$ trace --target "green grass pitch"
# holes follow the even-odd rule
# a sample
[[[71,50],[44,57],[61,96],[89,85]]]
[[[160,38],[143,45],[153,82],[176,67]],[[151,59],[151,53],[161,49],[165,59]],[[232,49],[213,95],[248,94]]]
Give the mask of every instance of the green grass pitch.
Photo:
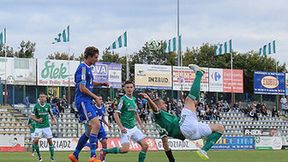
[[[207,162],[288,162],[288,150],[274,151],[257,151],[253,150],[251,151],[210,151],[209,154],[210,160]],[[29,152],[22,153],[0,153],[0,162],[36,162],[38,161],[36,157],[31,157]],[[193,151],[174,151],[174,155],[177,162],[203,162],[203,160],[198,157]],[[138,154],[137,152],[131,152],[127,154],[115,155],[111,154],[107,155],[106,162],[137,162]],[[159,151],[157,152],[149,152],[145,161],[146,162],[169,162],[164,152]],[[55,152],[55,162],[69,162],[67,157],[70,152]],[[81,156],[80,162],[88,162],[88,158],[89,154],[88,152],[83,152],[79,155]],[[50,162],[49,157],[49,152],[42,153],[43,158],[43,162]]]

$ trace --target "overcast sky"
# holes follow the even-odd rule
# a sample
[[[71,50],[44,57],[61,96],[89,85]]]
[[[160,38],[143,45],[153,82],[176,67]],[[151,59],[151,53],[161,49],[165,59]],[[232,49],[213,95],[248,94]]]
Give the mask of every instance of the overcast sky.
[[[15,48],[20,44],[21,40],[30,40],[36,43],[36,58],[45,58],[50,54],[57,51],[64,52],[68,52],[68,45],[63,43],[59,43],[55,45],[50,44],[60,31],[61,32],[69,24],[71,32],[70,53],[74,53],[77,55],[82,52],[86,46],[93,45],[102,50],[107,47],[120,35],[127,29],[128,35],[128,52],[131,53],[138,51],[146,41],[153,39],[162,40],[170,39],[176,35],[176,0],[94,0],[1,0],[0,11],[0,30],[7,27],[7,44]],[[260,47],[276,39],[277,54],[270,55],[281,62],[288,62],[288,20],[288,0],[223,0],[180,0],[180,32],[182,35],[182,49],[189,47],[197,47],[207,42],[212,44],[228,40],[233,39],[233,49],[237,51],[244,52],[254,50],[258,51]]]

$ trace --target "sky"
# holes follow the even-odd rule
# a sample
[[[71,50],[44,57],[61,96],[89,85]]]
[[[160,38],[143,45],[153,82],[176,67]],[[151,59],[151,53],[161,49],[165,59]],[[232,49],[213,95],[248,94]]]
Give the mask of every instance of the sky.
[[[139,51],[145,42],[153,39],[160,40],[166,40],[170,39],[176,35],[176,0],[123,0],[119,1],[105,0],[0,0],[0,30],[7,27],[7,44],[16,50],[22,40],[36,42],[35,58],[45,58],[50,54],[57,52],[68,52],[77,56],[84,51],[85,47],[93,45],[99,48],[101,53],[107,47],[120,35],[127,31],[128,35],[128,47],[127,52],[130,54]],[[276,49],[277,53],[268,56],[277,59],[281,63],[288,62],[288,58],[286,55],[288,52],[288,0],[223,0],[179,0],[180,4],[180,33],[182,36],[182,49],[198,47],[205,43],[216,44],[233,39],[233,51],[246,52],[253,50],[257,51],[264,45],[276,39]],[[62,43],[52,44],[53,40],[67,25],[70,25],[70,43]],[[126,51],[121,48],[118,52],[124,55]]]

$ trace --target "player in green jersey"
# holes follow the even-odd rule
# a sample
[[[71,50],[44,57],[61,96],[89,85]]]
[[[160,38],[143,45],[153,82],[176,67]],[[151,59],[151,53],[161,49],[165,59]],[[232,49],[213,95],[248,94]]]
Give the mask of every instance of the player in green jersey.
[[[136,98],[132,96],[135,89],[134,84],[130,81],[126,81],[124,85],[125,94],[120,100],[117,109],[114,114],[114,117],[117,124],[121,130],[122,135],[121,136],[121,143],[122,147],[120,148],[117,147],[108,149],[101,150],[105,153],[115,153],[113,154],[122,153],[127,153],[129,150],[129,142],[130,138],[136,142],[141,145],[142,149],[138,157],[138,162],[144,162],[148,148],[148,144],[144,141],[145,136],[144,135],[135,125],[135,118],[144,132],[145,133],[146,133],[146,129],[141,121],[139,116],[137,110]],[[120,117],[118,116],[121,115]]]
[[[38,143],[40,138],[43,136],[45,138],[46,138],[49,144],[50,157],[51,161],[52,162],[54,161],[54,147],[52,141],[52,136],[53,138],[52,132],[50,126],[49,115],[51,116],[52,122],[50,123],[55,124],[56,124],[56,120],[53,115],[51,111],[51,107],[50,104],[46,103],[46,94],[42,92],[39,96],[39,102],[35,105],[31,115],[31,119],[35,121],[36,121],[34,136],[34,140],[35,148],[36,151],[40,162],[42,161],[42,158],[40,152]]]
[[[153,100],[145,93],[140,93],[139,95],[147,99],[149,104],[154,112],[154,119],[159,132],[162,137],[163,146],[167,156],[170,162],[175,162],[175,160],[171,150],[168,145],[168,137],[171,137],[182,140],[187,139],[192,140],[196,140],[201,138],[206,137],[206,142],[204,146],[200,150],[196,152],[202,159],[207,160],[209,159],[207,152],[221,137],[224,131],[224,126],[220,124],[205,124],[198,121],[196,114],[196,109],[197,101],[199,101],[200,95],[200,87],[201,79],[204,73],[202,69],[196,65],[190,64],[189,68],[193,70],[196,74],[195,78],[188,95],[186,98],[184,106],[181,113],[181,120],[176,116],[167,113],[167,106],[163,100],[158,98]]]
[[[34,141],[34,135],[36,124],[37,124],[36,121],[35,121],[30,118],[28,120],[28,126],[30,129],[30,143],[32,140],[32,152],[31,156],[34,157],[35,146]]]

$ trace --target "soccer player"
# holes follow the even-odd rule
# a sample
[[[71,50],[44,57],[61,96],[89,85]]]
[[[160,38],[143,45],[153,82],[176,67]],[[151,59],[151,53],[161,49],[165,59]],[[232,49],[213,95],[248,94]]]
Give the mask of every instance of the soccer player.
[[[31,152],[32,150],[31,156],[34,157],[35,146],[34,141],[34,135],[36,124],[37,124],[36,121],[32,120],[31,117],[28,119],[28,126],[30,129],[30,138],[32,142],[32,148]]]
[[[36,121],[34,136],[34,146],[38,156],[39,161],[41,162],[42,160],[42,156],[41,156],[38,143],[40,138],[43,136],[45,138],[46,138],[49,144],[50,157],[51,161],[52,162],[55,160],[54,157],[54,147],[52,141],[52,136],[53,138],[52,132],[50,127],[49,116],[50,115],[52,120],[51,122],[52,124],[56,124],[56,120],[53,115],[51,111],[51,106],[46,101],[46,94],[43,92],[41,92],[39,96],[39,102],[35,105],[31,115],[31,119],[35,121]]]
[[[106,149],[107,147],[107,135],[103,125],[103,122],[110,130],[111,128],[110,124],[104,119],[105,117],[106,109],[104,105],[102,104],[103,102],[102,96],[99,96],[98,99],[96,99],[94,108],[98,117],[100,120],[100,129],[98,133],[97,137],[100,141],[102,146],[102,148]],[[105,162],[105,160],[106,154],[102,152],[101,151],[100,158],[103,161],[101,162]],[[90,147],[90,143],[87,143],[86,146]],[[87,126],[84,127],[87,128]]]
[[[100,161],[96,157],[96,144],[99,142],[97,137],[100,127],[100,122],[92,105],[92,100],[98,98],[92,91],[94,86],[107,86],[110,84],[106,82],[102,83],[94,82],[93,79],[92,66],[98,61],[99,51],[96,47],[87,47],[84,52],[84,62],[80,63],[75,73],[75,89],[76,87],[75,103],[79,114],[79,118],[80,122],[87,123],[88,127],[90,133],[88,134],[87,132],[83,133],[79,140],[74,152],[67,157],[73,162],[78,162],[78,156],[83,147],[84,147],[89,139],[90,145],[90,157],[89,162],[96,162]]]
[[[194,70],[196,76],[192,86],[188,95],[186,98],[184,106],[181,113],[181,119],[174,115],[167,113],[167,106],[162,99],[157,98],[153,101],[148,95],[144,93],[140,93],[139,95],[147,99],[149,104],[154,112],[154,119],[156,123],[156,126],[159,132],[162,137],[163,146],[167,156],[170,162],[175,162],[175,160],[171,150],[168,145],[168,138],[167,136],[182,140],[187,139],[192,140],[196,140],[206,136],[206,142],[204,146],[200,150],[196,152],[202,159],[207,160],[209,159],[207,152],[221,137],[224,131],[224,126],[220,124],[205,124],[198,121],[196,114],[196,105],[200,98],[200,84],[204,71],[196,65],[190,64],[189,68]]]
[[[121,138],[121,142],[120,140],[122,147],[120,148],[116,147],[108,149],[101,150],[105,153],[111,153],[115,154],[122,153],[127,153],[129,150],[129,142],[130,138],[136,142],[141,145],[142,149],[138,157],[138,162],[144,162],[148,148],[148,144],[144,141],[145,136],[144,135],[135,125],[135,117],[140,126],[144,131],[146,134],[146,130],[140,119],[139,114],[138,116],[137,109],[136,98],[132,96],[135,89],[134,84],[130,81],[126,81],[124,84],[125,95],[121,97],[117,108],[114,114],[114,117],[117,124],[121,130],[122,133]],[[121,114],[120,118],[119,114]]]

